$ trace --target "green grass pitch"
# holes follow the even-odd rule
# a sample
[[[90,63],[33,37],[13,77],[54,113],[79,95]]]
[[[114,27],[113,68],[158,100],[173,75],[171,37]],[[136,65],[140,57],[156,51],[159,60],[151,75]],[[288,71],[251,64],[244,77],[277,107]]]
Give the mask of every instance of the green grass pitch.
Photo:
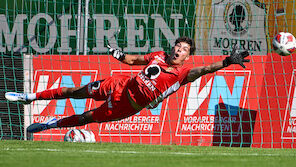
[[[41,167],[45,166],[52,167],[65,167],[63,166],[79,167],[88,166],[86,167],[96,166],[107,167],[111,166],[118,167],[129,167],[133,166],[138,167],[142,166],[153,167],[162,167],[166,166],[171,167],[215,166],[216,167],[229,166],[233,167],[238,166],[270,166],[281,167],[285,166],[290,167],[295,166],[296,158],[296,153],[295,149],[268,149],[246,148],[211,147],[188,146],[166,145],[147,145],[131,144],[109,143],[78,143],[56,142],[19,141],[15,140],[2,140],[0,143],[0,166],[7,167],[11,166],[22,167]]]

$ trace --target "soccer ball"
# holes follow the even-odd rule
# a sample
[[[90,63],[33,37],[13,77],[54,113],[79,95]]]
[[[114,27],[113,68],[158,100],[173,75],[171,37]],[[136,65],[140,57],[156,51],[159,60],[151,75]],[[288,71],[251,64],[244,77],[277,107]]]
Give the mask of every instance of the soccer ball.
[[[281,32],[275,36],[272,43],[274,48],[275,52],[282,56],[286,56],[289,55],[295,51],[296,43],[295,37],[290,33],[288,32]]]
[[[66,133],[64,137],[64,141],[71,142],[85,142],[92,143],[96,142],[95,137],[93,132],[82,129],[81,130],[77,129],[72,129],[70,130]]]

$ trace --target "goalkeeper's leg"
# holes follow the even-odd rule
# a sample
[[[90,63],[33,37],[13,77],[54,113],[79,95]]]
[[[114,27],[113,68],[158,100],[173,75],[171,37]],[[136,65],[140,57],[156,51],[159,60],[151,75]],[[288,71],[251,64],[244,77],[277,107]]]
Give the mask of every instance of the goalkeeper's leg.
[[[52,89],[45,90],[41,92],[25,94],[23,93],[9,92],[5,93],[5,96],[7,100],[12,101],[17,101],[26,104],[30,104],[32,101],[37,100],[48,100],[55,99],[74,98],[78,98],[76,99],[85,98],[90,98],[90,97],[87,91],[87,84],[86,86],[69,88],[65,87],[60,88]]]
[[[30,125],[27,129],[27,132],[32,133],[34,133],[42,131],[53,128],[71,127],[80,126],[95,122],[99,123],[108,121],[115,120],[118,118],[118,114],[112,114],[112,112],[108,107],[108,103],[106,102],[99,107],[92,110],[86,112],[80,115],[74,115],[58,120],[54,117],[43,123],[34,123]]]
[[[54,117],[50,119],[46,122],[42,123],[34,123],[30,125],[27,129],[27,132],[32,133],[34,133],[42,131],[53,128],[64,127],[70,127],[81,126],[90,123],[94,122],[92,114],[93,114],[93,110],[89,111],[88,111],[80,115],[74,115],[58,120]]]

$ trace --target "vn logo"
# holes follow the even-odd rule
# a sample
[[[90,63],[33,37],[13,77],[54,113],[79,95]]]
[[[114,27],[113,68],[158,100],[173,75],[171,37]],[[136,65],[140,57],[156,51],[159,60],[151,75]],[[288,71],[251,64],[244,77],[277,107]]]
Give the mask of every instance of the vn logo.
[[[234,116],[237,115],[239,107],[243,107],[241,103],[241,98],[245,98],[241,95],[246,95],[246,91],[249,80],[249,76],[245,77],[250,73],[246,72],[239,72],[229,71],[218,71],[214,77],[210,77],[209,76],[207,80],[205,76],[198,79],[191,84],[187,100],[187,104],[185,112],[186,116],[194,114],[197,110],[202,108],[203,112],[205,110],[207,115],[216,115],[217,105],[220,103],[224,103],[229,114]]]
[[[187,98],[182,98],[187,101],[186,108],[180,112],[176,135],[179,136],[187,135],[196,136],[212,136],[214,132],[221,132],[239,131],[239,127],[237,123],[239,108],[244,108],[246,101],[246,97],[250,79],[250,71],[246,70],[242,71],[222,70],[213,75],[209,75],[203,76],[191,83],[189,90],[185,90],[188,94]],[[224,135],[230,135],[229,134],[222,134]]]
[[[36,83],[34,87],[35,92],[40,92],[46,89],[55,89],[61,87],[71,87],[82,86],[87,84],[95,80],[97,70],[91,70],[86,72],[82,71],[41,71],[36,71],[35,76]],[[62,99],[56,101],[56,105],[52,104],[52,100],[47,100],[35,101],[33,107],[33,114],[48,115],[67,115],[70,113],[65,113],[66,109],[72,108],[70,110],[75,112],[71,114],[81,114],[85,111],[87,99],[73,99]],[[71,103],[67,103],[67,100]]]
[[[296,69],[294,69],[292,74],[291,79],[289,91],[288,98],[287,102],[286,107],[282,129],[282,134],[281,138],[284,139],[295,139],[296,125],[296,79],[295,81],[296,75]]]

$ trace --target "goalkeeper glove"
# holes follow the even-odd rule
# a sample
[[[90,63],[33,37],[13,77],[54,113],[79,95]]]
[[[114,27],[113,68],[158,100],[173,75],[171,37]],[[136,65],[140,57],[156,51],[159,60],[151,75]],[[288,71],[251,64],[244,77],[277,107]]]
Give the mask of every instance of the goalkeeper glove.
[[[113,57],[120,61],[123,61],[125,58],[125,54],[123,52],[118,49],[113,48],[108,45],[109,51],[110,52],[111,52]]]
[[[248,55],[249,57],[249,52],[246,50],[245,50],[241,52],[238,50],[238,46],[234,46],[231,53],[230,52],[230,56],[225,58],[223,61],[223,66],[226,67],[227,67],[232,64],[238,64],[244,68],[245,68],[244,62],[250,62],[250,60],[249,59],[245,59]]]

